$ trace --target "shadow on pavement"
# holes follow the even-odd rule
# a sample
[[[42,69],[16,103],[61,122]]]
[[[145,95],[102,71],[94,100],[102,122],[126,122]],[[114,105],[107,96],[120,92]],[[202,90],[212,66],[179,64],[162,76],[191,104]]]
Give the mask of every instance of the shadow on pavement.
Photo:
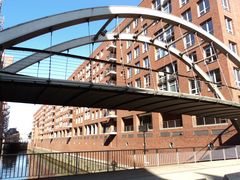
[[[136,170],[127,170],[111,172],[107,172],[91,174],[87,174],[70,176],[66,176],[46,178],[42,178],[40,179],[61,180],[66,180],[64,179],[73,180],[77,179],[92,180],[100,179],[107,180],[126,180],[130,179],[135,180],[166,180],[153,174],[145,169],[138,169]]]

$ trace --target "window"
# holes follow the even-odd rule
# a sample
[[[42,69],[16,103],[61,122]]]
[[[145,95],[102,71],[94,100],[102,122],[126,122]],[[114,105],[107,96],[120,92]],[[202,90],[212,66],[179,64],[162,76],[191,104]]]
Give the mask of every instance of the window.
[[[133,24],[133,28],[136,28],[138,25],[138,18],[136,18],[135,20],[134,18]]]
[[[162,58],[166,56],[167,54],[168,56],[168,51],[165,50],[161,48],[157,47],[155,53],[155,59],[157,60]]]
[[[235,79],[235,83],[237,87],[240,87],[240,70],[236,68],[233,69]]]
[[[127,70],[128,74],[127,72],[127,78],[131,78],[132,76],[132,68],[128,68],[128,72]]]
[[[210,19],[206,21],[201,24],[202,29],[203,29],[208,32],[208,33],[213,34],[213,26],[212,19]]]
[[[150,68],[150,61],[148,57],[146,57],[146,59],[145,57],[143,61],[144,63],[144,67],[146,68]]]
[[[197,94],[195,95],[200,94],[201,90],[200,85],[200,81],[195,78],[194,79],[190,79],[189,81],[190,87],[190,93],[193,94]]]
[[[155,36],[158,37],[158,40],[161,41],[168,43],[172,42],[173,40],[174,42],[174,33],[173,26],[169,26],[169,25],[164,28],[165,29],[160,29],[156,34],[155,32]],[[168,55],[168,51],[165,50],[161,48],[156,48],[155,59],[157,60],[167,55]],[[173,46],[175,46],[174,43]]]
[[[126,44],[126,48],[128,48],[132,45],[132,41],[127,41]]]
[[[183,19],[188,21],[191,22],[192,20],[192,16],[191,9],[190,9],[186,10],[186,11],[182,13],[182,17]]]
[[[210,9],[210,7],[209,0],[200,0],[198,3],[198,10],[199,16],[201,16],[208,12]]]
[[[229,48],[235,53],[237,53],[237,44],[233,42],[229,41]]]
[[[153,8],[157,10],[161,9],[161,0],[154,0],[153,3]]]
[[[135,74],[139,74],[140,73],[140,69],[136,68],[135,69]],[[135,66],[140,67],[140,62],[137,62],[135,65]]]
[[[138,116],[140,123],[141,126],[145,126],[149,129],[151,129],[149,130],[153,129],[152,122],[152,115],[150,114],[143,114],[145,115],[140,115]]]
[[[141,79],[139,78],[135,80],[135,87],[140,88],[141,88]]]
[[[228,10],[229,10],[229,4],[228,0],[222,0],[222,5],[223,9]]]
[[[126,33],[130,33],[130,27],[129,24],[126,28]]]
[[[210,63],[214,62],[217,58],[217,57],[213,49],[209,44],[208,46],[204,47],[204,53],[205,63]]]
[[[167,91],[178,92],[178,87],[177,78],[175,74],[176,72],[177,74],[177,64],[178,63],[174,62],[170,64],[169,64],[159,70],[161,71],[158,74],[158,84],[159,90]],[[167,74],[160,73],[161,72],[167,72]]]
[[[181,127],[183,126],[182,119],[181,115],[174,115],[164,114],[162,115],[163,117],[163,128],[174,128]]]
[[[131,131],[133,131],[133,117],[127,117],[123,118],[124,127],[124,131],[126,132]]]
[[[192,33],[187,35],[184,37],[184,45],[185,49],[191,47],[189,46],[193,46],[195,43],[194,33],[193,35]]]
[[[127,63],[130,63],[132,60],[132,52],[129,52],[127,55]]]
[[[233,30],[232,19],[231,19],[227,17],[225,17],[226,28],[227,32],[233,34]]]
[[[192,62],[197,62],[197,55],[195,50],[194,53],[193,51],[190,55],[189,53],[189,58],[190,58]],[[187,65],[187,71],[191,70],[190,69],[189,65],[188,67]]]
[[[221,124],[226,123],[229,121],[226,119],[221,118],[209,117],[196,117],[196,124],[197,126],[202,125],[208,125]]]
[[[147,35],[147,24],[144,24],[143,26],[143,30],[142,34],[145,35]]]
[[[211,80],[211,82],[215,83],[216,84],[218,85],[216,86],[221,86],[221,77],[220,70],[218,69],[214,69],[216,70],[213,70],[208,73]]]
[[[177,119],[173,120],[163,121],[163,128],[173,128],[182,127],[182,119]]]
[[[164,1],[164,4],[162,4],[162,11],[167,13],[171,13],[172,11],[172,9],[171,0],[167,0],[169,1]]]
[[[143,48],[143,53],[149,51],[149,44],[145,42],[142,46]]]
[[[144,86],[145,88],[149,88],[150,86],[150,75],[148,74],[144,76]]]
[[[137,58],[140,54],[140,49],[138,45],[134,50],[134,58]]]
[[[190,1],[188,0],[180,0],[180,7],[188,3]]]

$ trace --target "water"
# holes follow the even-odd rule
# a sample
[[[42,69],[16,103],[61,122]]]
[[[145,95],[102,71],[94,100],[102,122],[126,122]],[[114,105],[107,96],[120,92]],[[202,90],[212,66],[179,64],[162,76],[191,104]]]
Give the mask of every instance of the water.
[[[29,165],[27,156],[21,155],[24,153],[26,153],[26,151],[24,151],[13,155],[9,155],[5,154],[0,160],[0,178],[5,179],[5,178],[8,179],[8,178],[10,179],[16,177],[26,177],[26,176],[28,173]]]

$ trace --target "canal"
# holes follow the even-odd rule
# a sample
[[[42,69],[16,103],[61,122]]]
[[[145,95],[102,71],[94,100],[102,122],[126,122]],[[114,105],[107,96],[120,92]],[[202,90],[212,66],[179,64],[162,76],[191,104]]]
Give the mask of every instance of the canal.
[[[45,154],[33,154],[26,151],[22,151],[15,154],[5,154],[1,155],[0,162],[0,179],[15,179],[13,178],[21,179],[32,178],[47,177],[59,175],[68,175],[76,173],[76,169],[70,162],[70,157],[61,155],[57,156],[58,154]],[[78,174],[82,172],[78,169]]]
[[[1,156],[0,163],[0,171],[1,169],[0,175],[0,179],[10,179],[16,177],[26,177],[26,175],[28,174],[29,166],[28,160],[26,156],[21,155],[26,153],[26,151],[21,151],[16,154],[10,155],[5,154],[4,156]]]

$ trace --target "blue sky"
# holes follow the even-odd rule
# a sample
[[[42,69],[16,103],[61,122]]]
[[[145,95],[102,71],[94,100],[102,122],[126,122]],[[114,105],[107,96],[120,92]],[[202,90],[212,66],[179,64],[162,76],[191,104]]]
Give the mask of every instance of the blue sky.
[[[90,0],[86,1],[80,0],[3,0],[3,7],[2,12],[5,20],[4,24],[4,28],[8,28],[16,25],[22,23],[39,18],[55,14],[73,10],[92,7],[114,5],[128,5],[135,6],[139,4],[142,0]],[[9,127],[16,127],[22,134],[26,134],[30,132],[32,127],[33,114],[39,107],[39,106],[17,103],[10,103],[11,108],[10,111],[10,120]],[[49,33],[39,38],[20,44],[20,45],[24,46],[28,46],[36,48],[43,48],[49,46]],[[53,44],[57,43],[60,41],[58,36],[54,36]],[[75,26],[72,31],[78,31]],[[90,25],[93,27],[94,25]]]

